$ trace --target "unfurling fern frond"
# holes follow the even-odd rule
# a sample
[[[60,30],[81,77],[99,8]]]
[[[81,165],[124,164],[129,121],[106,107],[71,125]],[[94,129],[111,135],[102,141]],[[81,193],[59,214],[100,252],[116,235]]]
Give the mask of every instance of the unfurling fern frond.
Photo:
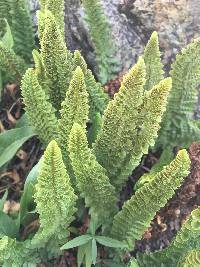
[[[28,69],[26,73],[23,78],[21,87],[26,113],[31,123],[34,127],[36,132],[41,140],[44,144],[48,144],[55,136],[56,126],[57,120],[55,115],[55,111],[48,99],[44,91],[38,82],[36,71],[32,69]]]
[[[77,67],[74,73],[68,90],[66,94],[66,97],[62,104],[61,112],[61,117],[58,122],[57,135],[57,140],[60,147],[62,151],[64,161],[67,167],[68,171],[70,171],[70,161],[68,153],[68,138],[71,130],[74,123],[78,123],[85,128],[88,120],[89,107],[88,102],[88,95],[86,89],[84,78],[84,75],[80,67]]]
[[[40,262],[39,255],[36,251],[32,250],[30,245],[31,241],[29,240],[21,242],[19,242],[14,239],[9,238],[8,236],[4,236],[0,241],[0,262],[1,266],[22,266],[25,264],[36,266],[36,264]]]
[[[164,78],[163,76],[164,72],[163,69],[163,65],[161,62],[161,54],[159,48],[158,36],[157,32],[153,32],[149,41],[146,46],[144,53],[144,58],[146,69],[146,77],[145,90],[149,90]]]
[[[119,191],[132,171],[139,163],[143,154],[148,152],[149,146],[154,144],[159,129],[159,125],[167,103],[167,99],[171,86],[171,79],[166,79],[161,82],[151,90],[144,93],[143,89],[145,72],[144,62],[141,58],[139,61],[124,78],[119,92],[109,104],[104,114],[102,128],[94,146],[94,151],[98,161],[107,171],[112,184],[113,183]]]
[[[85,129],[78,124],[74,124],[70,134],[69,143],[69,147],[70,157],[75,176],[76,176],[77,186],[81,194],[85,199],[86,206],[90,208],[90,213],[93,218],[96,217],[98,221],[104,223],[110,221],[116,211],[116,204],[117,200],[115,190],[113,186],[110,183],[109,179],[106,175],[106,171],[96,160],[96,159],[88,145]]]
[[[187,175],[189,173],[190,161],[187,151],[183,150],[178,153],[177,157],[173,161],[154,177],[154,179],[135,192],[135,195],[129,200],[125,203],[121,210],[114,218],[111,234],[114,238],[124,241],[128,243],[130,250],[134,247],[135,240],[139,240],[142,236],[149,226],[151,221],[156,214],[157,211],[166,204],[169,199],[174,195],[175,191],[182,183],[184,179]]]
[[[83,0],[82,2],[86,15],[85,19],[87,23],[96,55],[96,59],[98,66],[99,71],[98,72],[99,79],[103,85],[109,80],[119,73],[119,63],[115,57],[116,48],[113,40],[111,31],[110,26],[104,13],[101,4],[99,0]]]
[[[176,57],[176,61],[172,65],[172,69],[170,73],[172,80],[172,88],[168,103],[167,109],[165,115],[163,119],[162,127],[159,135],[158,144],[159,145],[164,148],[169,146],[173,147],[176,146],[187,147],[193,142],[191,141],[199,140],[200,132],[200,128],[198,122],[194,120],[194,110],[197,105],[197,87],[200,83],[200,39],[197,39],[190,44]]]
[[[34,237],[32,241],[32,245],[38,247],[42,247],[47,243],[47,250],[52,254],[59,255],[59,247],[63,245],[66,241],[68,234],[67,228],[68,228],[73,219],[73,216],[76,210],[75,207],[75,202],[77,197],[75,196],[73,188],[71,187],[70,180],[65,168],[64,164],[62,160],[62,155],[60,149],[55,141],[51,141],[46,150],[44,154],[40,172],[37,180],[35,198],[37,205],[36,209],[39,214],[40,227],[38,231]]]
[[[139,262],[141,267],[160,267],[161,265],[164,267],[177,267],[177,265],[185,255],[194,249],[199,249],[200,245],[200,240],[199,242],[200,234],[200,207],[196,208],[198,209],[193,210],[189,218],[188,219],[183,225],[174,239],[173,239],[171,244],[165,249],[164,250],[148,254],[139,254],[138,257]],[[189,265],[191,266],[193,267],[193,265]]]
[[[71,52],[67,50],[65,43],[62,37],[61,32],[52,13],[48,11],[44,11],[46,12],[41,17],[39,14],[39,24],[44,26],[44,30],[42,34],[41,41],[41,55],[43,64],[45,69],[46,75],[50,83],[49,94],[50,99],[55,108],[59,111],[61,104],[65,97],[67,89],[68,89],[72,73],[72,57]]]
[[[199,249],[197,250],[193,250],[186,254],[180,261],[177,267],[199,267],[200,265],[200,251]]]
[[[39,0],[40,5],[43,12],[46,10],[48,10],[52,13],[55,18],[57,24],[60,30],[63,37],[64,37],[65,32],[64,19],[64,0]]]

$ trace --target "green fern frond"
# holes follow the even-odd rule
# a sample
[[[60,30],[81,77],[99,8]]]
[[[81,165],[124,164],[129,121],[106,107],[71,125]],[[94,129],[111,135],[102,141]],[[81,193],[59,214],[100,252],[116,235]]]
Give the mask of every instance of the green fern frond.
[[[41,53],[40,54],[37,50],[33,50],[33,52],[32,53],[35,66],[35,72],[37,76],[38,81],[47,96],[49,95],[49,85],[50,83],[46,75],[44,65],[43,65]]]
[[[129,267],[139,267],[139,266],[136,259],[134,258],[132,258],[128,266]]]
[[[159,135],[158,144],[159,145],[164,148],[168,146],[174,147],[175,146],[188,147],[194,140],[199,140],[200,132],[200,128],[197,123],[194,119],[194,110],[197,105],[197,95],[198,97],[197,87],[200,83],[200,39],[196,39],[184,49],[182,51],[176,58],[175,62],[172,65],[172,69],[170,73],[173,82],[170,96],[168,102],[167,110],[163,119],[162,127]]]
[[[10,9],[10,7],[7,1],[0,1],[0,26],[1,24],[0,33],[0,40],[1,38],[4,34],[5,33],[4,30],[6,25],[5,20],[5,18],[8,22],[10,26],[11,18],[11,17],[9,13]]]
[[[85,19],[87,23],[91,37],[92,42],[95,50],[97,65],[98,63],[99,75],[99,79],[103,85],[109,80],[111,80],[115,75],[119,73],[119,63],[115,57],[116,48],[113,40],[111,31],[110,26],[104,13],[101,4],[99,0],[83,0],[82,2],[86,15]]]
[[[53,104],[57,111],[60,109],[61,103],[64,99],[70,82],[72,70],[72,57],[71,52],[67,50],[65,43],[63,39],[59,28],[54,17],[51,12],[45,10],[45,14],[41,16],[39,14],[39,23],[45,26],[44,31],[42,35],[42,39],[40,40],[41,44],[41,51],[42,61],[45,69],[46,75],[50,83],[49,94],[50,100]]]
[[[145,90],[149,90],[164,78],[163,76],[164,72],[163,69],[163,65],[161,62],[161,54],[159,49],[159,45],[158,36],[157,32],[153,32],[145,48],[144,53],[144,58],[146,69],[146,79]]]
[[[39,0],[40,5],[43,12],[46,10],[48,10],[52,13],[55,18],[57,24],[60,30],[63,37],[64,37],[65,33],[64,15],[64,0]]]
[[[189,172],[190,160],[186,150],[181,150],[173,161],[154,177],[154,179],[135,192],[135,195],[129,200],[125,203],[121,210],[114,218],[111,234],[114,238],[124,241],[128,243],[130,250],[134,247],[135,240],[139,240],[149,226],[151,221],[156,214],[157,211],[166,204],[169,199],[174,195],[175,191],[182,183],[184,179]]]
[[[154,146],[158,131],[159,131],[162,117],[166,109],[167,101],[168,96],[171,88],[171,78],[167,78],[162,80],[159,84],[153,87],[150,91],[146,91],[144,95],[143,101],[143,105],[142,105],[140,114],[138,118],[139,119],[137,127],[137,132],[136,136],[132,142],[133,146],[132,147],[132,152],[127,156],[123,162],[124,166],[117,175],[117,180],[116,184],[121,188],[129,175],[130,175],[133,169],[138,166],[140,162],[143,155],[148,153],[149,147]]]
[[[168,95],[171,87],[171,81],[169,78],[162,81],[151,90],[144,93],[143,89],[145,73],[144,61],[141,58],[125,77],[120,88],[119,93],[115,95],[114,100],[110,101],[103,117],[103,123],[101,132],[98,136],[94,146],[94,151],[98,161],[107,171],[112,184],[116,186],[119,191],[132,171],[139,163],[143,154],[148,152],[149,146],[154,144],[157,134],[163,113],[164,113]]]
[[[136,133],[137,122],[139,115],[140,108],[142,104],[143,94],[143,86],[145,82],[145,67],[143,59],[140,58],[138,62],[129,72],[124,78],[120,89],[119,93],[115,94],[114,99],[110,101],[104,113],[102,127],[102,129],[98,136],[96,141],[94,145],[94,152],[96,156],[99,163],[107,170],[111,183],[115,183],[116,178],[117,179],[116,175],[121,168],[124,160],[129,152],[132,148],[132,141]]]
[[[16,55],[14,51],[11,49],[9,49],[6,47],[0,42],[0,69],[6,73],[9,72],[9,77],[11,80],[15,80],[15,82],[20,83],[22,77],[26,70],[27,66],[23,59]]]
[[[77,186],[81,194],[85,199],[86,207],[89,207],[91,216],[97,218],[99,222],[108,222],[113,216],[116,211],[116,206],[117,200],[115,191],[114,187],[110,184],[109,179],[106,175],[106,171],[96,160],[96,159],[88,145],[85,129],[78,124],[74,124],[70,134],[69,143],[69,147],[70,157],[75,176],[76,176]]]
[[[180,261],[180,262],[177,267],[199,267],[200,265],[200,251],[199,249],[197,250],[193,250],[186,254],[187,255],[183,257]]]
[[[154,179],[155,175],[160,171],[161,171],[163,167],[167,165],[174,159],[174,155],[171,148],[166,148],[162,153],[158,161],[154,164],[149,173],[145,173],[137,182],[134,187],[135,190],[137,190],[141,187],[146,183],[147,183],[153,179]]]
[[[68,234],[67,229],[72,221],[73,220],[73,216],[76,210],[75,208],[75,204],[77,197],[75,196],[73,188],[71,186],[69,177],[66,171],[64,163],[63,163],[61,151],[56,142],[57,141],[51,141],[46,150],[44,154],[40,172],[37,181],[36,187],[35,200],[37,205],[36,208],[39,215],[40,228],[34,237],[32,241],[33,246],[42,247],[46,244],[47,250],[56,254],[59,255],[59,247],[63,245],[66,241]]]
[[[188,219],[183,225],[176,236],[173,240],[169,247],[161,251],[156,252],[148,254],[139,254],[138,256],[138,260],[140,264],[140,266],[145,267],[160,267],[162,263],[162,267],[169,267],[167,266],[176,267],[181,258],[183,257],[189,252],[194,249],[199,249],[200,245],[200,240],[199,242],[200,234],[200,207],[199,207],[193,211]]]
[[[104,92],[102,87],[100,83],[96,82],[96,81],[92,73],[88,68],[87,70],[87,65],[84,59],[81,55],[79,51],[76,50],[74,53],[74,66],[80,66],[85,76],[85,81],[87,90],[89,95],[90,103],[90,109],[93,110],[89,113],[98,112],[102,115],[104,111],[107,105],[108,105],[109,99],[108,95]]]
[[[29,264],[29,265],[33,264],[33,266],[37,266],[35,265],[40,262],[39,256],[38,253],[30,248],[30,242],[32,241],[28,240],[23,242],[19,242],[14,239],[9,238],[8,236],[4,236],[0,241],[0,260],[1,266],[6,266],[4,267],[11,266],[13,267],[18,266],[24,266],[24,264]]]
[[[56,129],[57,120],[55,115],[55,111],[48,99],[44,91],[38,82],[37,76],[36,72],[32,69],[28,69],[26,73],[23,78],[21,87],[26,113],[31,123],[34,127],[36,132],[43,143],[47,144],[54,138]]]
[[[61,111],[60,110],[61,117],[58,122],[58,129],[57,127],[58,136],[57,141],[61,148],[63,156],[64,161],[67,167],[67,170],[70,171],[70,162],[68,152],[68,138],[71,130],[74,123],[78,123],[85,128],[88,120],[88,114],[89,110],[88,101],[88,95],[86,89],[84,78],[84,75],[80,67],[78,66],[73,75],[68,91],[67,91],[65,100],[63,101]]]
[[[34,38],[33,24],[30,12],[30,9],[28,1],[24,0],[17,0],[19,1],[13,0],[6,0],[8,6],[9,4],[10,8],[11,26],[13,36],[14,40],[14,50],[16,54],[20,56],[28,63],[30,63],[31,59],[32,51],[33,50],[35,45]]]

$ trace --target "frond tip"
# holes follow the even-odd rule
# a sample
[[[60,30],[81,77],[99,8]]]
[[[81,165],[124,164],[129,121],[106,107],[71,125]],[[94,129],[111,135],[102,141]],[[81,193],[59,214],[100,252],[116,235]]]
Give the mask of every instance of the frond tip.
[[[55,114],[55,110],[52,106],[47,97],[44,90],[40,85],[38,81],[36,70],[29,68],[23,78],[21,88],[26,111],[29,119],[39,137],[44,143],[44,144],[48,144],[54,137],[56,128],[57,120]],[[37,103],[37,109],[35,106]]]
[[[111,233],[113,237],[119,239],[128,243],[130,249],[132,249],[135,240],[139,240],[143,234],[149,226],[151,221],[155,215],[158,210],[165,205],[170,198],[174,195],[175,191],[182,183],[185,177],[187,176],[190,165],[190,160],[188,154],[186,150],[181,150],[173,161],[154,177],[154,179],[136,191],[135,195],[129,200],[125,203],[121,210],[114,218],[112,229]]]
[[[53,242],[52,245],[53,252],[57,249],[59,252],[59,246],[63,245],[66,240],[67,234],[68,236],[67,229],[69,226],[73,219],[73,215],[76,211],[75,206],[76,197],[73,189],[71,186],[69,177],[66,171],[64,164],[62,160],[62,156],[61,151],[56,142],[57,141],[52,140],[48,146],[44,154],[43,159],[36,186],[35,200],[37,204],[36,208],[39,214],[40,228],[34,237],[32,243],[42,247],[44,243],[49,243]]]
[[[85,129],[78,124],[74,124],[70,134],[69,143],[69,147],[70,157],[73,168],[77,181],[77,185],[80,192],[85,199],[86,206],[90,208],[90,213],[93,217],[97,217],[99,222],[109,221],[116,211],[116,205],[117,201],[114,187],[111,185],[109,179],[106,175],[106,171],[96,160],[96,159],[88,145]]]
[[[153,32],[146,46],[144,53],[144,58],[146,69],[146,77],[145,90],[149,90],[164,78],[163,76],[164,72],[163,69],[163,65],[161,62],[161,54],[159,48],[158,36],[157,32]]]

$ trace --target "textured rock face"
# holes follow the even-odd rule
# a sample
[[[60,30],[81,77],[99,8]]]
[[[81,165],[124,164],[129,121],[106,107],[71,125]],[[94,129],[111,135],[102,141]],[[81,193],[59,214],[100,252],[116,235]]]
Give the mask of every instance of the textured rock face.
[[[157,30],[159,34],[160,43],[163,51],[163,56],[165,63],[169,62],[179,50],[197,36],[200,29],[200,17],[199,0],[116,0],[101,0],[112,27],[113,35],[117,45],[117,56],[121,63],[121,69],[126,70],[133,64],[138,56],[142,53],[144,45],[145,45],[152,31]],[[67,0],[65,6],[66,38],[69,48],[73,50],[80,49],[89,62],[92,67],[94,63],[93,51],[86,25],[84,24],[83,17],[84,13],[80,5],[81,0]],[[38,5],[37,0],[30,0],[34,15]]]

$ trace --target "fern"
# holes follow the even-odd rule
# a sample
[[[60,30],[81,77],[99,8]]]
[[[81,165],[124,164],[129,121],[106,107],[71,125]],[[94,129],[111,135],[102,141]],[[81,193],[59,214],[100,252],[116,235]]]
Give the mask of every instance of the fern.
[[[200,266],[200,251],[199,249],[197,250],[193,250],[186,254],[187,255],[183,257],[180,261],[180,262],[177,267],[196,267]]]
[[[32,245],[39,247],[43,247],[47,243],[47,250],[50,251],[50,255],[54,254],[59,255],[59,248],[66,241],[67,235],[66,229],[73,220],[73,216],[76,210],[75,205],[76,197],[70,183],[70,180],[65,168],[62,157],[60,149],[55,141],[51,141],[46,150],[44,154],[41,169],[37,180],[35,198],[37,205],[36,209],[39,214],[40,226],[39,230],[34,237],[32,241]]]
[[[170,73],[173,81],[171,93],[168,102],[167,110],[163,119],[162,127],[159,136],[158,143],[161,147],[165,148],[169,146],[173,147],[176,146],[187,147],[195,140],[199,140],[200,131],[198,123],[193,119],[195,106],[197,105],[197,89],[196,89],[200,82],[200,39],[197,39],[186,47],[179,55],[177,55],[176,60],[172,65],[172,69]]]
[[[80,66],[85,76],[85,81],[87,90],[90,98],[89,97],[90,103],[90,113],[92,117],[94,114],[94,113],[98,112],[102,115],[109,101],[109,98],[107,94],[105,93],[104,92],[102,87],[100,83],[96,82],[94,77],[92,73],[88,68],[87,70],[87,65],[84,59],[81,55],[79,51],[75,51],[74,54],[74,67],[79,66]]]
[[[153,85],[154,86],[163,79],[163,73],[164,73],[163,69],[163,65],[161,62],[161,54],[159,48],[158,36],[157,32],[153,32],[149,41],[146,46],[144,53],[144,58],[146,69],[146,80],[145,89],[148,90],[152,89]]]
[[[43,143],[47,144],[54,138],[56,130],[56,126],[57,120],[55,115],[55,111],[48,99],[44,91],[38,82],[37,76],[36,72],[32,69],[28,69],[22,80],[22,87],[21,87],[26,113],[31,123],[34,127],[36,132]],[[37,105],[37,108],[34,106]]]
[[[11,27],[14,40],[14,49],[15,53],[21,57],[28,63],[30,63],[31,55],[33,49],[35,45],[34,40],[34,36],[32,18],[31,19],[30,9],[28,5],[28,1],[24,0],[6,0],[8,6],[9,4],[10,8],[10,13],[7,17],[11,16]]]
[[[60,112],[61,113],[61,117],[58,122],[58,126],[57,131],[58,138],[57,139],[62,151],[65,164],[66,164],[68,171],[70,170],[70,162],[68,152],[68,138],[71,130],[74,123],[78,123],[85,128],[88,120],[88,114],[89,110],[88,101],[88,95],[86,89],[84,78],[84,74],[79,66],[75,71],[64,101],[62,104],[62,108]]]
[[[171,164],[166,167],[154,177],[154,179],[142,187],[141,189],[137,190],[135,195],[129,200],[125,203],[122,209],[114,218],[111,235],[117,239],[124,241],[128,243],[130,249],[132,249],[134,245],[134,241],[140,239],[146,230],[149,226],[151,221],[155,215],[158,210],[165,205],[170,198],[174,195],[174,191],[181,185],[185,177],[187,176],[190,165],[189,157],[186,151],[182,149],[178,154],[175,160]]]
[[[129,265],[127,266],[132,267],[139,267],[139,266],[135,258],[132,258]]]
[[[0,67],[1,71],[8,72],[9,72],[9,76],[10,80],[14,80],[19,84],[23,75],[25,72],[27,66],[23,59],[18,56],[14,53],[13,49],[10,49],[3,45],[1,41],[0,44]]]
[[[10,266],[14,267],[15,266],[24,266],[24,264],[29,264],[31,267],[31,265],[36,266],[36,264],[40,262],[39,255],[38,253],[30,249],[30,240],[25,241],[23,242],[19,242],[6,236],[4,236],[0,241],[0,260],[1,266],[9,267]]]
[[[41,44],[41,55],[47,78],[50,83],[49,94],[50,100],[56,109],[59,110],[61,103],[64,99],[68,88],[71,76],[72,69],[71,60],[72,62],[71,53],[67,49],[62,37],[61,32],[58,27],[55,19],[51,12],[47,11],[40,18],[39,23],[45,25],[44,31],[42,35]]]
[[[105,15],[103,12],[102,7],[99,0],[83,0],[82,2],[86,15],[85,19],[87,23],[96,55],[96,59],[98,66],[98,73],[99,79],[103,85],[109,80],[111,80],[119,71],[119,64],[117,60],[114,55],[116,51],[116,48],[112,36],[109,24]]]
[[[186,254],[187,253],[194,249],[199,249],[200,243],[199,245],[200,229],[200,207],[199,207],[193,211],[187,221],[185,222],[172,242],[169,246],[169,247],[161,251],[156,252],[148,254],[138,255],[138,259],[140,263],[140,266],[145,267],[160,267],[162,263],[162,267],[167,267],[169,266],[176,267],[178,263]]]
[[[98,161],[107,171],[112,184],[113,184],[120,190],[128,176],[139,163],[143,154],[148,152],[149,145],[153,145],[159,129],[159,124],[166,105],[167,98],[171,85],[171,79],[166,79],[161,82],[150,91],[144,94],[143,86],[145,81],[144,79],[145,73],[144,62],[141,58],[136,65],[130,71],[125,77],[118,94],[115,95],[114,100],[110,102],[104,114],[102,129],[97,138],[97,140],[94,145],[94,151]],[[128,115],[124,115],[128,112]]]
[[[64,38],[65,33],[64,16],[64,0],[39,0],[41,8],[41,10],[44,12],[47,8],[47,10],[51,11],[55,18],[57,26],[58,26],[61,33]]]
[[[74,124],[70,134],[69,143],[69,147],[70,157],[75,175],[77,180],[77,184],[79,191],[85,200],[86,207],[90,207],[90,213],[94,219],[95,216],[99,222],[106,222],[110,220],[116,211],[116,201],[117,203],[116,195],[114,187],[110,183],[108,177],[106,176],[106,172],[96,160],[95,156],[92,153],[88,146],[85,129],[78,124]]]

